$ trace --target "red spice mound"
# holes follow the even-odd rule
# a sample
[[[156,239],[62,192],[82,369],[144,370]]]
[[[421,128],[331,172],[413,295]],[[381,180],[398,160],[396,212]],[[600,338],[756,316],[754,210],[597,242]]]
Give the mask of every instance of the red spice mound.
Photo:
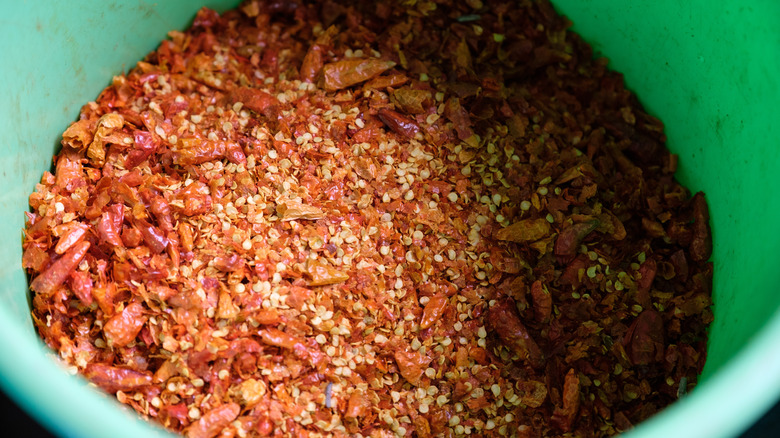
[[[33,317],[40,335],[68,364],[142,414],[190,437],[271,436],[608,436],[628,428],[677,399],[679,391],[693,385],[704,362],[712,270],[707,206],[702,194],[692,196],[673,179],[677,159],[665,149],[662,122],[646,114],[624,84],[546,3],[468,0],[464,2],[410,1],[398,6],[382,2],[315,3],[250,1],[222,16],[203,8],[187,32],[175,32],[126,75],[118,76],[63,134],[63,148],[31,197],[22,264],[32,274]]]

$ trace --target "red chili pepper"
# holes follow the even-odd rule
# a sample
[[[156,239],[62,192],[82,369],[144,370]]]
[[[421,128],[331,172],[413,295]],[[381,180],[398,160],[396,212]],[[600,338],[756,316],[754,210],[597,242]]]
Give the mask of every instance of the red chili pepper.
[[[134,390],[152,383],[152,378],[151,373],[94,363],[87,366],[84,373],[87,378],[91,381],[109,392],[114,393],[119,390],[126,391]]]
[[[337,61],[324,65],[322,69],[324,86],[325,90],[330,91],[334,91],[348,87],[370,79],[395,66],[395,63],[391,61],[375,59],[346,59],[348,60]]]
[[[110,346],[119,347],[125,346],[134,340],[140,331],[146,321],[146,317],[144,317],[144,308],[139,302],[132,302],[119,313],[115,315],[106,322],[103,328],[103,331],[107,341]]]
[[[247,108],[270,119],[275,119],[279,110],[280,104],[278,99],[264,91],[255,88],[247,87],[238,87],[230,92],[229,97],[229,101],[234,102],[241,102]]]
[[[312,45],[304,58],[300,71],[301,81],[310,83],[313,82],[322,68],[323,64],[322,49],[319,44]]]
[[[93,286],[93,282],[88,272],[82,271],[76,271],[71,274],[71,288],[74,294],[86,305],[91,305],[93,301],[92,290]]]
[[[159,145],[150,132],[139,130],[133,132],[134,140],[134,148],[128,152],[127,158],[125,161],[125,168],[129,170],[134,168],[143,162],[148,158],[158,149]]]
[[[447,297],[441,293],[430,298],[423,311],[423,314],[420,323],[420,329],[426,329],[434,325],[436,321],[439,321],[447,305]]]
[[[69,275],[74,271],[86,254],[90,246],[89,241],[84,241],[75,245],[56,261],[50,265],[48,269],[34,279],[29,287],[37,293],[44,295],[50,295],[61,285],[62,285]]]
[[[414,121],[392,110],[383,108],[378,111],[378,117],[394,132],[408,138],[414,138],[415,136],[420,130],[419,126]]]
[[[561,232],[556,240],[554,252],[556,256],[563,258],[570,258],[576,255],[582,241],[586,237],[600,225],[600,221],[596,219],[576,224],[567,227]]]
[[[124,212],[124,207],[120,204],[114,204],[106,211],[102,215],[96,227],[98,234],[102,241],[106,242],[114,246],[123,246],[123,242],[121,236],[121,227],[123,222]]]
[[[580,401],[580,382],[579,377],[574,369],[570,369],[565,378],[562,395],[562,406],[556,407],[550,422],[558,429],[563,432],[567,432],[571,429],[579,409]]]
[[[552,296],[543,286],[540,280],[536,280],[531,287],[531,293],[533,301],[535,317],[536,317],[537,321],[544,322],[548,321],[551,315],[552,309]]]
[[[54,249],[56,254],[63,254],[81,240],[85,235],[90,226],[83,224],[74,224],[67,233],[61,236]]]
[[[409,351],[405,349],[400,349],[395,352],[394,357],[398,366],[400,374],[411,384],[417,386],[428,364],[431,362],[431,358],[414,351]]]
[[[134,219],[133,222],[135,226],[141,233],[143,240],[153,253],[159,254],[163,252],[168,244],[168,240],[160,229],[146,221],[142,219]]]
[[[198,421],[194,423],[185,430],[185,436],[188,438],[212,438],[218,434],[224,428],[234,420],[235,420],[242,408],[237,403],[228,403],[212,409],[203,415]]]
[[[521,322],[516,310],[514,303],[509,299],[505,299],[491,307],[486,318],[487,322],[509,350],[517,354],[535,368],[541,368],[544,364],[544,355],[526,328]]]
[[[295,337],[277,329],[270,327],[260,331],[261,340],[268,345],[289,349],[292,349],[301,342]]]

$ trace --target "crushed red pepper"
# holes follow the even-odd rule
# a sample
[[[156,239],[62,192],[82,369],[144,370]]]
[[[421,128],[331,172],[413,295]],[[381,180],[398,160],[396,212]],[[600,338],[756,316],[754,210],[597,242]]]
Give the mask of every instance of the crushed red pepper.
[[[31,197],[22,260],[32,277],[33,319],[41,336],[69,365],[143,415],[189,437],[274,436],[610,436],[656,413],[694,385],[704,362],[712,276],[709,216],[703,194],[693,196],[673,179],[678,160],[664,148],[663,124],[645,112],[621,80],[545,1],[384,2],[279,2],[251,0],[221,15],[204,7],[186,32],[177,32],[83,108],[79,119],[65,131],[53,174],[46,172]]]

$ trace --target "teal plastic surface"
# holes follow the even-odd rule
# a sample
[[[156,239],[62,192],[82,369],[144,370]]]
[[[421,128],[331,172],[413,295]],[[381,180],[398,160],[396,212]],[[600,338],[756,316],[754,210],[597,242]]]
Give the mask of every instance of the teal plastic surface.
[[[560,0],[553,3],[575,23],[575,28],[602,54],[610,58],[612,68],[624,73],[628,86],[636,92],[650,113],[665,120],[670,150],[680,155],[680,180],[694,190],[705,190],[710,205],[715,243],[715,316],[702,383],[688,396],[629,433],[632,438],[666,436],[705,437],[734,436],[761,415],[780,396],[780,271],[777,260],[780,249],[780,233],[774,231],[780,220],[780,197],[773,192],[780,186],[780,119],[776,110],[780,97],[780,2],[772,0],[715,2]],[[160,42],[169,30],[186,28],[201,3],[181,0],[152,3],[141,1],[80,1],[77,7],[70,2],[42,1],[3,2],[0,17],[0,96],[0,199],[2,247],[0,261],[0,385],[28,411],[56,433],[68,437],[161,437],[170,435],[144,421],[57,364],[36,337],[30,319],[26,277],[20,265],[22,228],[28,197],[44,170],[49,169],[63,130],[77,117],[80,106],[96,97],[115,75],[127,70]],[[220,11],[235,5],[236,1],[209,1],[203,3]]]

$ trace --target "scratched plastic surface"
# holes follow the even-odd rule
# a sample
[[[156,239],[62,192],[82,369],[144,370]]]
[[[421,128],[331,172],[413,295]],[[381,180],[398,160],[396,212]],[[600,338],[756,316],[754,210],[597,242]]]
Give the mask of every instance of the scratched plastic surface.
[[[780,353],[775,340],[780,338],[780,270],[776,261],[780,252],[780,196],[774,193],[780,182],[780,124],[776,109],[780,96],[780,3],[774,0],[709,2],[576,0],[558,0],[553,3],[575,23],[575,28],[621,72],[649,111],[666,122],[670,150],[680,155],[680,180],[692,189],[707,192],[714,234],[715,288],[715,317],[702,382],[690,395],[627,434],[630,438],[664,436],[709,437],[734,436],[757,418],[780,396]],[[186,28],[201,3],[188,0],[146,1],[82,1],[77,8],[66,2],[42,0],[34,2],[4,2],[0,16],[0,153],[0,233],[3,237],[0,253],[0,385],[34,416],[62,437],[160,437],[169,436],[61,369],[35,336],[30,319],[26,278],[20,265],[22,230],[27,197],[56,152],[60,133],[77,117],[80,106],[95,97],[114,75],[126,70],[163,40],[168,30]],[[230,0],[210,0],[203,3],[221,11],[238,3]]]

